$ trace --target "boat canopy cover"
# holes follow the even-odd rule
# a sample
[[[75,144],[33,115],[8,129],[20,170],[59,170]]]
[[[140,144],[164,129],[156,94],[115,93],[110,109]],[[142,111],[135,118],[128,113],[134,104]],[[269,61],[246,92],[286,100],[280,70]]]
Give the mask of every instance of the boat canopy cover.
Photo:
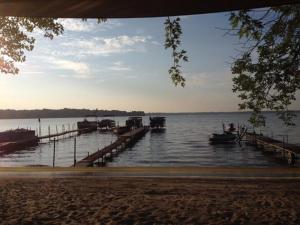
[[[233,0],[228,0],[224,1],[218,0],[0,0],[0,16],[42,17],[65,18],[130,18],[153,17],[169,16],[188,15],[206,13],[220,12],[244,9],[256,8],[300,3],[300,0],[253,0],[249,1]]]

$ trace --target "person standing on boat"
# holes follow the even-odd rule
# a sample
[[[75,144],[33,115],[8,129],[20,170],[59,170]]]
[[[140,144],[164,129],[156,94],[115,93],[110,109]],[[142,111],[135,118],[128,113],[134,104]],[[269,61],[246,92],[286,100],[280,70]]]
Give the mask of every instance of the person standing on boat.
[[[234,127],[234,123],[230,123],[229,126],[228,132],[232,133],[232,132],[236,131],[236,128]]]

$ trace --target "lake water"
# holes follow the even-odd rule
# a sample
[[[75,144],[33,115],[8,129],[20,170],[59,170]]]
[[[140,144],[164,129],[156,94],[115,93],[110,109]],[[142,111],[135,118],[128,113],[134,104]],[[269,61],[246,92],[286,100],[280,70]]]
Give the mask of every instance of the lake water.
[[[166,115],[166,131],[159,133],[149,132],[131,148],[124,151],[107,164],[107,166],[206,166],[218,166],[233,167],[237,166],[252,167],[270,167],[287,166],[286,164],[272,156],[250,146],[228,145],[210,145],[208,139],[210,134],[216,132],[222,132],[222,123],[247,124],[250,113],[200,113],[198,114],[176,114]],[[12,154],[0,155],[0,166],[52,165],[53,159],[53,142],[45,142],[36,147],[22,150]],[[39,129],[39,124],[37,119],[28,119],[0,120],[0,131],[18,128],[30,128],[35,130],[42,135],[48,134],[48,128],[50,125],[51,133],[62,130],[63,124],[66,129],[76,127],[76,122],[84,119],[82,118],[66,118],[56,119],[41,119],[41,132]],[[287,128],[278,120],[275,114],[271,113],[267,113],[267,126],[261,132],[266,135],[282,140],[283,136],[288,136],[288,142],[300,145],[300,112],[295,120],[296,126]],[[93,133],[77,136],[77,160],[84,158],[88,153],[92,153],[109,144],[117,138],[114,134],[95,132]],[[73,162],[73,155],[74,137],[70,137],[56,142],[56,166],[71,166]],[[113,119],[120,125],[124,125],[127,117],[114,117]],[[147,116],[142,118],[145,125],[149,125],[149,117]]]

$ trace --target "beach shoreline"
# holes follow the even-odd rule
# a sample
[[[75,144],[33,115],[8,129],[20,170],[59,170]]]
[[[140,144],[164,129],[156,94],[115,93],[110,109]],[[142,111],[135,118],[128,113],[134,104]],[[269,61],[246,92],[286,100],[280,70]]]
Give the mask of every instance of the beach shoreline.
[[[31,167],[0,167],[0,177],[72,177],[76,176],[81,177],[135,177],[177,177],[214,178],[250,178],[257,179],[262,178],[287,179],[291,178],[296,179],[300,179],[300,167],[263,167],[259,168],[247,167],[149,167],[76,167],[65,167],[33,166]]]
[[[88,168],[85,172],[81,171],[85,176],[62,176],[58,177],[45,175],[41,177],[37,176],[19,176],[13,173],[0,177],[0,224],[300,224],[300,180],[296,178],[283,178],[277,177],[267,179],[262,177],[255,179],[255,177],[234,179],[226,177],[221,178],[189,177],[132,177],[88,176],[94,168]],[[38,170],[40,168],[26,168],[31,171]],[[4,168],[0,168],[0,173],[6,173]],[[98,168],[102,170],[108,168]]]

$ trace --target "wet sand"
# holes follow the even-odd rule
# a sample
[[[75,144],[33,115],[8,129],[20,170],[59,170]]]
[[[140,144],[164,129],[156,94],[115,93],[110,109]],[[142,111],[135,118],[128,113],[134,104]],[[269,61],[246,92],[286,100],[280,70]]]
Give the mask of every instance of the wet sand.
[[[98,177],[71,177],[67,178],[55,177],[41,178],[23,177],[0,177],[0,224],[219,224],[300,224],[300,179],[222,179],[188,178],[178,178]]]

